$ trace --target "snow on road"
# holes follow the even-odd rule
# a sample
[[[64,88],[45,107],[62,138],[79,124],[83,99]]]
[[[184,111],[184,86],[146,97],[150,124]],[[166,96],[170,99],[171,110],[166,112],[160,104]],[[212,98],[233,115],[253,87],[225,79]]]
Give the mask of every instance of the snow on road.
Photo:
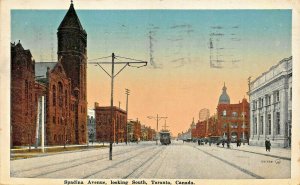
[[[122,145],[115,146],[113,149],[113,161],[108,160],[108,149],[96,149],[81,151],[77,151],[47,156],[25,159],[11,161],[11,177],[18,177],[47,178],[80,178],[99,179],[116,178],[120,179],[124,178],[133,179],[137,178],[158,179],[236,179],[263,178],[290,178],[290,171],[291,161],[284,158],[276,158],[275,154],[271,156],[250,152],[229,149],[218,147],[214,145],[211,146],[205,145],[200,146],[195,143],[183,143],[179,141],[173,141],[171,145],[166,146],[160,145],[155,145],[155,142],[142,142],[138,144]]]

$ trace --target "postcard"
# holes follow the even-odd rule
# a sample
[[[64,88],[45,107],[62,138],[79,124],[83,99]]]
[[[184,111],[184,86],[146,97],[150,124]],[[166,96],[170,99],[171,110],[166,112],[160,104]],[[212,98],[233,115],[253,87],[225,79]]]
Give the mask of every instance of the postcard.
[[[1,0],[1,66],[0,77],[1,95],[0,112],[1,116],[0,135],[1,150],[0,163],[1,169],[0,184],[137,184],[157,185],[164,184],[174,185],[243,184],[291,184],[296,185],[300,184],[299,147],[299,91],[299,32],[300,2],[287,0],[275,1],[232,1],[171,1],[167,0],[157,1],[84,0],[44,1]]]

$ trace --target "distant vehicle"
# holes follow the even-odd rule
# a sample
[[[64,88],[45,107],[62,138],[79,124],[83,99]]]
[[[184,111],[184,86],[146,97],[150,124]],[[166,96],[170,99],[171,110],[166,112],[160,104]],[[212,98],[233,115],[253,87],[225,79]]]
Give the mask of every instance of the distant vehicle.
[[[170,132],[166,131],[162,131],[158,134],[160,134],[160,141],[162,145],[169,145],[171,142]]]

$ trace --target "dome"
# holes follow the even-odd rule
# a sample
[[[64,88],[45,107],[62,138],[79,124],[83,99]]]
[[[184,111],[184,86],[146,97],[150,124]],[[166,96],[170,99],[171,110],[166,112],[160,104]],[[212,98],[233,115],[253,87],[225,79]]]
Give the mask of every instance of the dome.
[[[225,85],[225,82],[224,85],[222,89],[223,90],[221,96],[219,98],[219,104],[230,104],[230,99],[226,91],[227,89]]]

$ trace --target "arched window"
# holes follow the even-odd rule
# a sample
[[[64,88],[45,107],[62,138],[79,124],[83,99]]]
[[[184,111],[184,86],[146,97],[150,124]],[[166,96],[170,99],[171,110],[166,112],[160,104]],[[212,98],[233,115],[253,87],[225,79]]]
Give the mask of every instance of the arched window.
[[[53,106],[56,106],[56,87],[54,84],[52,88],[53,102]]]
[[[25,97],[28,98],[28,82],[29,81],[25,80]]]
[[[62,107],[63,103],[63,96],[62,98],[63,94],[63,86],[61,82],[59,82],[58,85],[59,99],[59,106]]]
[[[65,106],[67,107],[68,103],[67,99],[68,100],[67,90],[65,90]]]

